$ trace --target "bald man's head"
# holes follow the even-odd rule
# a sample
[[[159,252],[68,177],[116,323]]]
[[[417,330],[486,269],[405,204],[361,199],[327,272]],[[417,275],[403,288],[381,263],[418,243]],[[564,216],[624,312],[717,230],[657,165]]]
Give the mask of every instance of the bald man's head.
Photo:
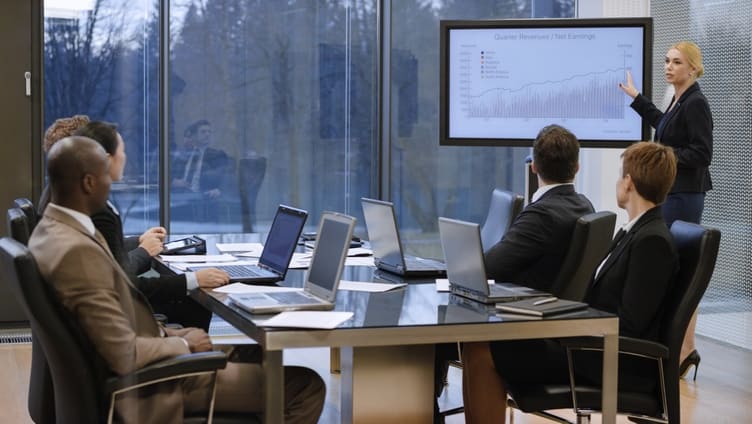
[[[48,153],[47,167],[52,198],[52,202],[67,207],[89,214],[96,212],[104,207],[108,196],[111,182],[109,174],[109,160],[107,154],[100,144],[90,138],[79,136],[71,136],[63,139],[54,144]]]

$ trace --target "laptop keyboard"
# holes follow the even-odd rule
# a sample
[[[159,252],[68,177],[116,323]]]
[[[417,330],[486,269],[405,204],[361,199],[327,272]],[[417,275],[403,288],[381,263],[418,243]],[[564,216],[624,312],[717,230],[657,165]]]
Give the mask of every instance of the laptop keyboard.
[[[224,265],[218,268],[227,272],[230,278],[236,278],[253,277],[265,275],[265,274],[256,269],[249,267],[241,265]]]
[[[281,303],[288,304],[303,304],[310,303],[317,300],[296,291],[292,292],[280,292],[266,293],[266,295],[277,301]]]

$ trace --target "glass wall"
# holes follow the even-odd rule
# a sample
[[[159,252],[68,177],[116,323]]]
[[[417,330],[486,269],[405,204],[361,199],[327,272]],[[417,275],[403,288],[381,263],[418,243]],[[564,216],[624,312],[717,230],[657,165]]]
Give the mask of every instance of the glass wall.
[[[315,226],[322,210],[341,211],[361,217],[359,198],[374,191],[378,163],[373,160],[377,143],[377,18],[374,0],[345,1],[293,0],[289,1],[199,0],[190,2],[174,2],[171,7],[170,80],[169,90],[171,137],[171,226],[174,232],[216,232],[261,231],[269,225],[279,203],[307,209],[310,213],[308,225]]]
[[[170,192],[170,228],[172,233],[264,231],[280,202],[310,210],[309,227],[314,226],[322,210],[343,211],[361,218],[360,197],[382,194],[395,203],[407,246],[437,246],[437,216],[483,221],[493,187],[523,192],[525,148],[438,147],[438,27],[440,19],[572,17],[574,0],[440,1],[414,0],[381,3],[374,0],[176,0],[169,3],[169,83],[166,97],[169,162],[168,181],[159,182],[159,19],[158,1],[86,0],[76,9],[59,7],[51,0],[45,5],[45,113],[47,126],[56,118],[79,113],[118,123],[127,145],[128,161],[124,181],[113,187],[113,199],[120,209],[127,233],[138,233],[159,221],[159,185]],[[389,78],[385,109],[379,104],[379,16],[389,28]],[[379,110],[390,110],[386,135],[388,186],[379,188]],[[379,3],[389,13],[380,16]],[[422,252],[441,257],[440,252]]]
[[[158,144],[158,2],[154,0],[85,0],[74,2],[59,0],[46,0],[44,4],[44,123],[46,128],[59,118],[85,113],[93,120],[103,120],[117,123],[125,142],[128,159],[122,181],[113,183],[111,198],[119,209],[127,232],[138,233],[159,222],[158,207],[144,208],[146,198],[156,199],[158,191],[157,162],[150,160],[150,152],[157,150]]]
[[[439,20],[444,19],[488,19],[545,17],[554,18],[574,17],[574,0],[529,1],[513,0],[438,1],[408,0],[391,2],[391,80],[390,85],[391,109],[391,133],[390,192],[397,209],[398,220],[402,229],[402,240],[414,254],[442,257],[438,240],[437,217],[443,216],[483,223],[493,189],[497,187],[522,194],[524,190],[525,159],[531,152],[529,148],[493,147],[439,147]]]

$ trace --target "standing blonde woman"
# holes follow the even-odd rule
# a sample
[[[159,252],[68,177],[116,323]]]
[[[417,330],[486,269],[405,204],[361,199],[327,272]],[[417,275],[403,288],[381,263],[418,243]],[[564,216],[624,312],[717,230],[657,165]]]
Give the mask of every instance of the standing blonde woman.
[[[701,50],[694,42],[682,41],[670,47],[665,56],[665,79],[674,89],[674,95],[666,111],[662,112],[635,88],[630,73],[626,75],[627,81],[618,86],[634,100],[630,106],[656,129],[654,140],[673,148],[678,160],[678,170],[675,182],[662,208],[664,219],[669,227],[676,219],[700,224],[706,192],[713,188],[708,167],[712,160],[713,137],[713,121],[708,101],[701,91],[697,81],[704,73]],[[691,365],[695,366],[695,379],[700,358],[696,349],[694,336],[696,321],[696,312],[689,325],[682,348],[680,372],[684,376]]]

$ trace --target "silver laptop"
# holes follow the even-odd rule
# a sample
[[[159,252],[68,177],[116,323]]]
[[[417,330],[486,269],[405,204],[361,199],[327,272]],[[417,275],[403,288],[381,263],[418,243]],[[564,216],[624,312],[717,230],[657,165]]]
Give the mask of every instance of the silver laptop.
[[[446,267],[441,261],[413,256],[404,254],[402,248],[394,210],[392,203],[362,197],[361,201],[370,244],[373,251],[375,265],[380,269],[407,277],[446,276]]]
[[[241,294],[234,294],[228,295],[233,303],[252,313],[273,313],[291,310],[326,310],[333,309],[335,303],[336,295],[355,223],[355,218],[342,214],[330,212],[325,212],[322,216],[318,230],[318,235],[313,252],[310,266],[303,289],[289,292]]]
[[[230,277],[230,281],[248,283],[264,283],[280,281],[284,279],[289,265],[308,215],[307,211],[283,205],[279,205],[257,265],[227,265],[211,266],[226,271]],[[196,271],[206,266],[191,266],[189,270]]]
[[[439,217],[439,227],[441,242],[444,253],[451,293],[481,302],[486,304],[511,301],[534,297],[546,296],[547,293],[510,283],[496,284],[488,284],[481,241],[479,224]]]

